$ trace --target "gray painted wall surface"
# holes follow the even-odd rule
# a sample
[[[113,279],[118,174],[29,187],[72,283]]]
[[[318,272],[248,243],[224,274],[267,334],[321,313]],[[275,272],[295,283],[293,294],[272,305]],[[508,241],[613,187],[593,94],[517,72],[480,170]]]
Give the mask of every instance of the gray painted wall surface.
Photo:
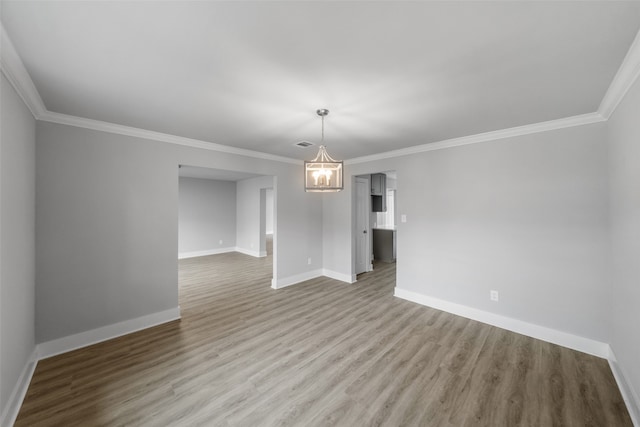
[[[173,308],[178,306],[177,280],[178,164],[171,152],[150,141],[65,126],[39,122],[37,144],[37,222],[36,337],[39,343]]]
[[[406,267],[398,275],[398,286],[410,290],[544,326],[606,342],[609,330],[608,308],[610,295],[607,289],[607,182],[605,124],[597,124],[490,143],[434,152],[422,159],[413,158],[408,161],[409,167],[397,176],[403,192],[411,197],[399,199],[399,211],[408,215],[409,222],[403,226],[401,256]],[[500,303],[491,302],[488,295],[491,288],[500,291]]]
[[[232,181],[224,181],[179,177],[179,253],[213,250],[223,248],[236,247],[236,183]]]
[[[34,325],[35,311],[35,151],[36,129],[35,121],[30,112],[4,76],[0,74],[0,94],[1,92],[0,121],[0,414],[4,413],[9,398],[35,346]]]
[[[635,391],[635,398],[640,399],[640,336],[638,329],[640,322],[640,122],[639,118],[640,106],[640,81],[637,81],[610,119],[609,125],[611,204],[610,211],[611,223],[612,271],[612,331],[611,346],[628,381]],[[640,410],[640,400],[636,404]]]
[[[274,228],[274,208],[273,189],[267,189],[266,192],[266,234],[273,234]]]
[[[274,188],[273,177],[269,176],[261,177],[243,180],[237,182],[237,207],[236,240],[238,248],[251,252],[260,252],[261,241],[264,241],[265,230],[261,228],[261,216],[264,217],[266,213],[265,206],[261,206],[261,189]]]
[[[410,291],[605,342],[609,337],[608,243],[606,137],[604,123],[591,125],[417,154],[405,157],[365,163],[347,164],[346,171],[350,176],[384,170],[397,170],[397,215],[407,214],[407,223],[398,222],[397,241],[397,286]],[[338,197],[325,198],[325,244],[330,245],[350,232],[351,185]],[[348,274],[351,262],[350,246],[332,246],[334,252],[330,258],[325,247],[325,268]],[[500,303],[488,300],[491,289],[500,291]]]
[[[158,312],[178,306],[177,280],[178,226],[178,164],[277,176],[275,202],[278,207],[277,230],[278,257],[274,261],[279,277],[289,277],[312,270],[306,261],[308,255],[321,260],[322,246],[309,243],[321,241],[321,216],[312,213],[321,211],[321,200],[310,196],[301,189],[302,166],[176,145],[39,121],[37,137],[37,220],[36,339],[41,342]],[[302,247],[312,255],[304,254]]]
[[[355,269],[355,255],[351,249],[355,247],[355,240],[352,234],[352,228],[355,223],[355,203],[353,199],[355,184],[355,176],[350,167],[345,166],[344,174],[344,189],[340,192],[323,195],[322,218],[323,242],[323,267],[328,270],[351,277],[352,273]]]

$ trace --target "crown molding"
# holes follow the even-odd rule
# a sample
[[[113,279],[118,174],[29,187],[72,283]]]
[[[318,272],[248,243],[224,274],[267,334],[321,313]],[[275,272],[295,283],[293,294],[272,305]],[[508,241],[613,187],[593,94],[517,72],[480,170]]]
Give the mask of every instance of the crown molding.
[[[37,90],[13,44],[5,30],[4,26],[0,22],[0,68],[2,72],[10,82],[31,112],[34,118],[38,119],[41,114],[47,111],[42,99]]]
[[[202,149],[238,155],[299,165],[303,164],[301,160],[244,149],[173,135],[127,126],[54,112],[47,110],[31,78],[4,27],[0,21],[1,40],[0,59],[0,69],[15,89],[36,120],[62,124],[83,128],[118,134]]]
[[[483,133],[440,141],[391,151],[352,159],[345,161],[345,165],[355,164],[404,156],[430,151],[443,149],[472,144],[497,140],[555,130],[584,125],[602,122],[607,120],[603,116],[598,113],[590,113],[581,115],[527,125]]]
[[[301,160],[259,152],[251,150],[238,148],[210,142],[153,131],[96,120],[48,111],[46,111],[37,118],[42,121],[60,124],[117,134],[173,144],[248,157],[300,165],[303,164]]]
[[[96,120],[48,111],[19,55],[5,30],[4,26],[0,23],[1,34],[0,65],[1,70],[26,104],[35,119],[50,122],[146,139],[231,154],[299,165],[301,160],[189,138]],[[640,31],[636,36],[620,67],[601,102],[597,112],[473,135],[450,139],[382,153],[345,160],[346,165],[385,159],[430,151],[530,134],[606,121],[611,115],[640,74]]]
[[[598,111],[604,118],[608,120],[634,83],[640,75],[640,30],[631,45],[623,61],[600,104]]]

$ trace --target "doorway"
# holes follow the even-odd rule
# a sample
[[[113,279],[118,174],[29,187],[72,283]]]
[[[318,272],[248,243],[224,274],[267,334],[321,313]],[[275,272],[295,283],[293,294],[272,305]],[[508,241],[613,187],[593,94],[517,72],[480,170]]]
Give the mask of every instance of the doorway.
[[[242,172],[181,165],[178,169],[179,195],[178,220],[178,259],[193,258],[237,252],[263,259],[270,264],[270,269],[274,278],[275,268],[272,256],[267,256],[267,250],[275,255],[276,248],[272,246],[268,249],[267,216],[270,216],[272,225],[277,215],[272,196],[271,211],[267,213],[267,195],[269,191],[274,195],[275,177]],[[271,239],[275,231],[272,226]]]
[[[380,266],[384,263],[395,263],[396,259],[397,233],[396,203],[397,199],[397,175],[395,171],[384,171],[365,175],[356,176],[354,184],[354,227],[352,231],[354,246],[354,267],[356,275],[373,270],[375,266]]]

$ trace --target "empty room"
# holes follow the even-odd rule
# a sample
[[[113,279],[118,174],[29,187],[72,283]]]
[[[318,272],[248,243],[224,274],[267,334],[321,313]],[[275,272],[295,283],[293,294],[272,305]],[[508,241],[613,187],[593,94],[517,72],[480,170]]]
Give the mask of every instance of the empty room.
[[[640,426],[640,3],[635,1],[125,1],[0,0],[0,426],[635,426]]]

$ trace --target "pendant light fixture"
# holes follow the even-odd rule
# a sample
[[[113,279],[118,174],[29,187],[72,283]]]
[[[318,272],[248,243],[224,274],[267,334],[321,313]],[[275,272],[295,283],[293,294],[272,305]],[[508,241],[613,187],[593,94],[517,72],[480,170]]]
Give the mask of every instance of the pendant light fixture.
[[[304,162],[305,176],[305,192],[337,192],[343,190],[343,162],[332,159],[328,154],[324,145],[324,118],[329,114],[329,110],[325,109],[318,109],[317,114],[322,118],[322,142],[319,148],[319,152],[314,160]]]

